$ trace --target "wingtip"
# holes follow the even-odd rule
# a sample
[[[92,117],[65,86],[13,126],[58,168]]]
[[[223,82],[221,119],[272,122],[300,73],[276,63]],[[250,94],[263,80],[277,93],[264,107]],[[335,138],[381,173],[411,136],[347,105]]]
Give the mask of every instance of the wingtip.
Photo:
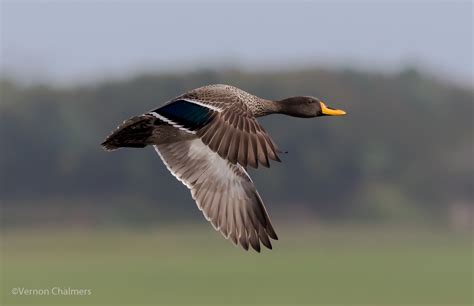
[[[271,250],[272,250],[272,245],[270,241],[266,235],[265,235],[263,239],[261,237],[260,240],[265,247]]]
[[[270,237],[274,240],[279,240],[279,239],[276,233],[273,229],[274,228],[269,228],[271,229],[267,229],[267,232]]]

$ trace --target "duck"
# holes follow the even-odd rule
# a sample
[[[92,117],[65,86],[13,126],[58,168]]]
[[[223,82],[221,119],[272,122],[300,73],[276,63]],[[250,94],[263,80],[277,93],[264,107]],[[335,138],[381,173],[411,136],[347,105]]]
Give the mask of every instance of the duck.
[[[345,111],[329,107],[320,99],[310,96],[296,96],[278,100],[271,100],[258,97],[231,85],[213,84],[191,90],[166,102],[160,107],[126,120],[113,131],[101,145],[107,152],[122,148],[141,148],[152,146],[172,175],[189,189],[193,199],[204,216],[224,237],[248,251],[249,247],[260,253],[261,244],[272,250],[271,240],[279,240],[262,199],[247,171],[248,167],[270,167],[270,160],[280,162],[280,151],[274,141],[258,122],[256,118],[273,114],[280,114],[302,118],[346,115]]]

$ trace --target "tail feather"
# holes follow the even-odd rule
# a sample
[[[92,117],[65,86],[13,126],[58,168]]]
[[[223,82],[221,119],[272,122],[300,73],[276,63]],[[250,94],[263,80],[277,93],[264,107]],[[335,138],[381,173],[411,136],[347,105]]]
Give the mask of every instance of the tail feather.
[[[139,116],[133,117],[125,121],[110,135],[109,135],[101,145],[105,150],[110,151],[123,147],[142,148],[148,145],[154,129],[154,122],[156,118],[148,115]]]

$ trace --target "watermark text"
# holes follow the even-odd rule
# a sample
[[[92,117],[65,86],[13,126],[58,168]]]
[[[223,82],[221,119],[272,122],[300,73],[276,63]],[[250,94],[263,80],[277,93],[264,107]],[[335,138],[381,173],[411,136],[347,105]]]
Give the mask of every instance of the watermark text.
[[[56,287],[44,288],[35,288],[17,287],[13,287],[10,291],[12,295],[19,296],[91,296],[93,293],[92,289],[84,288],[77,288],[54,286]]]

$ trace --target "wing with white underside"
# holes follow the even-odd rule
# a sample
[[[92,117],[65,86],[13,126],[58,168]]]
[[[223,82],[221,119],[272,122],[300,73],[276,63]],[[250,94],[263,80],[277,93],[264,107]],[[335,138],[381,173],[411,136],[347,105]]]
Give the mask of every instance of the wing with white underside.
[[[260,251],[260,242],[271,249],[270,238],[277,239],[276,235],[261,199],[252,181],[243,167],[237,164],[233,164],[222,158],[214,152],[199,139],[195,139],[166,144],[155,145],[156,150],[171,173],[191,190],[192,196],[208,221],[212,223],[215,229],[220,231],[226,239],[230,237],[235,244],[239,244],[247,250],[250,244],[255,250]]]
[[[223,158],[230,161],[233,164],[239,164],[245,167],[249,166],[255,168],[261,165],[268,167],[270,166],[269,160],[281,161],[277,154],[278,151],[275,144],[248,108],[243,102],[237,100],[232,103],[220,103],[180,98],[172,101],[159,108],[148,113],[175,127],[197,135],[212,151],[216,152]]]

